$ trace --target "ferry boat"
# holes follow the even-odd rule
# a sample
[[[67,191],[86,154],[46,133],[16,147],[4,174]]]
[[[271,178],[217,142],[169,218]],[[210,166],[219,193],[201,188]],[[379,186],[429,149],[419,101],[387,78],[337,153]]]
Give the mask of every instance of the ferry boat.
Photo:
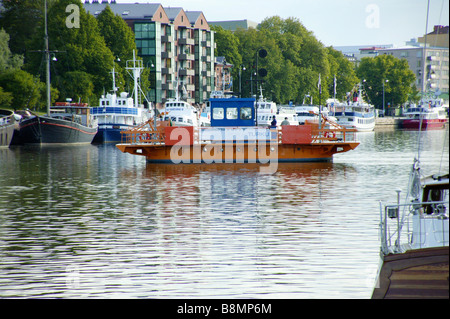
[[[431,129],[439,129],[444,127],[448,120],[447,117],[447,112],[443,105],[443,100],[435,98],[423,98],[419,103],[419,105],[412,104],[408,107],[404,113],[405,118],[401,120],[400,127],[406,129],[420,129],[424,130]]]
[[[9,147],[11,143],[14,134],[15,126],[15,122],[14,113],[13,111],[0,109],[0,147]]]
[[[166,121],[150,121],[124,133],[124,142],[116,145],[120,151],[136,155],[145,156],[148,163],[251,163],[332,161],[333,155],[355,149],[360,144],[356,140],[355,131],[343,128],[338,130],[320,129],[313,125],[287,125],[271,129],[267,126],[262,127],[256,125],[255,98],[215,98],[209,100],[211,111],[211,127],[178,127],[172,126]]]
[[[372,295],[372,299],[439,298],[449,299],[449,219],[448,213],[449,203],[449,175],[435,175],[421,178],[417,160],[415,162],[411,173],[410,184],[410,201],[402,204],[400,200],[400,191],[398,191],[397,204],[380,205],[380,214],[381,262],[376,284]]]
[[[353,97],[353,102],[348,102],[335,103],[332,110],[331,115],[337,119],[337,123],[347,128],[351,128],[355,129],[360,132],[366,132],[373,131],[375,127],[375,109],[373,105],[367,103],[362,100],[361,90],[361,86],[360,84],[359,93],[357,96]]]

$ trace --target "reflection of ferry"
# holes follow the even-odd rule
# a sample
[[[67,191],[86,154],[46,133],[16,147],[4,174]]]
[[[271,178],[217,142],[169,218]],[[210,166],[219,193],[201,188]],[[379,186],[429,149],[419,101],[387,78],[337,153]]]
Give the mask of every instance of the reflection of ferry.
[[[281,126],[275,129],[256,126],[255,98],[232,98],[222,99],[210,99],[211,117],[211,127],[179,127],[169,126],[167,122],[159,122],[150,121],[127,132],[125,138],[126,142],[116,145],[120,150],[135,155],[145,156],[148,162],[161,163],[266,163],[270,161],[285,162],[324,161],[331,161],[334,154],[346,152],[355,148],[360,144],[355,141],[354,130],[340,129],[320,129],[312,125],[293,125]]]
[[[420,129],[424,130],[429,129],[436,129],[443,128],[448,121],[446,116],[447,112],[443,106],[443,99],[425,98],[420,101],[419,105],[412,104],[408,107],[404,113],[405,118],[401,122],[401,128],[410,129]]]

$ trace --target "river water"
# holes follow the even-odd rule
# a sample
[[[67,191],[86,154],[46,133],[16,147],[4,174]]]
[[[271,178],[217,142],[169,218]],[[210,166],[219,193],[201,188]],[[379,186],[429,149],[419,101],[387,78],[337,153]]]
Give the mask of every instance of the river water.
[[[311,163],[279,164],[277,172],[272,175],[260,174],[258,164],[146,165],[145,158],[122,153],[112,145],[18,147],[0,150],[0,298],[315,298],[370,298],[379,261],[379,201],[396,202],[398,188],[405,194],[410,170],[417,151],[418,132],[391,129],[357,134],[361,144],[356,150],[335,156],[333,163]],[[422,132],[420,158],[424,175],[449,171],[448,129]]]

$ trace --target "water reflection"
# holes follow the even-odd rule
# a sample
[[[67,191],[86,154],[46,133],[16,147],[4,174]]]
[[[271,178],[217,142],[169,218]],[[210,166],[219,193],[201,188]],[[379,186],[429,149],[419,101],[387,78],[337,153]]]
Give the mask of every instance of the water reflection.
[[[333,163],[280,163],[277,172],[272,175],[259,174],[259,166],[255,164],[147,165],[144,158],[121,153],[112,145],[64,147],[18,148],[0,150],[0,297],[133,298],[235,298],[368,298],[372,290],[370,279],[374,276],[378,261],[378,200],[394,200],[396,189],[405,184],[416,148],[417,135],[412,132],[392,131],[360,134],[361,145],[355,151],[336,156]],[[421,155],[425,172],[432,172],[441,165],[448,171],[448,162],[442,164],[442,141],[446,138],[445,131],[424,133],[423,142],[427,147]],[[444,154],[448,160],[448,141]]]

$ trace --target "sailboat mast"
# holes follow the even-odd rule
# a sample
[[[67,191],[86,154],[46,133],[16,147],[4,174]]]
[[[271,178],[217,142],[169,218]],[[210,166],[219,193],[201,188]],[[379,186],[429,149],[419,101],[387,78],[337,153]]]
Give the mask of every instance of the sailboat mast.
[[[46,70],[46,85],[47,107],[47,114],[49,117],[50,113],[51,93],[50,90],[50,56],[49,47],[48,36],[47,15],[47,0],[45,0],[44,8],[45,24],[45,33],[44,38],[45,44],[45,48]]]

